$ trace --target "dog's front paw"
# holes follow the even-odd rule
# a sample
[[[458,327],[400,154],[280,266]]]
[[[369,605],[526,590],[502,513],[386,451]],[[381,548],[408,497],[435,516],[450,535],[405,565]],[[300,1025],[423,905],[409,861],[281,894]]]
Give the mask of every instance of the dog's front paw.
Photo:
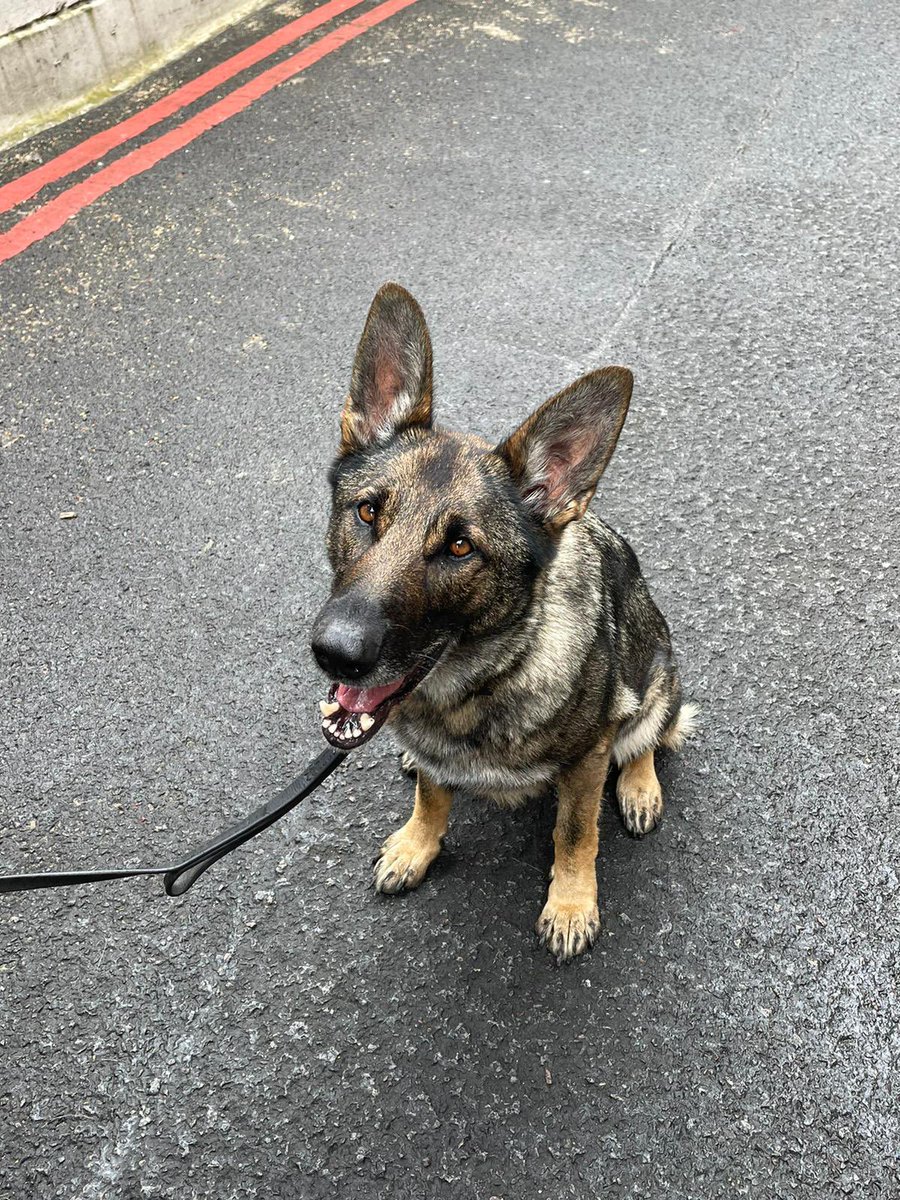
[[[597,905],[549,898],[536,924],[536,931],[542,944],[556,957],[557,963],[561,964],[587,951],[594,943],[600,931],[600,919]]]
[[[424,830],[414,820],[410,820],[407,824],[391,835],[384,844],[374,866],[373,880],[376,891],[388,894],[394,894],[417,887],[423,880],[431,863],[440,852],[442,840],[434,837]]]

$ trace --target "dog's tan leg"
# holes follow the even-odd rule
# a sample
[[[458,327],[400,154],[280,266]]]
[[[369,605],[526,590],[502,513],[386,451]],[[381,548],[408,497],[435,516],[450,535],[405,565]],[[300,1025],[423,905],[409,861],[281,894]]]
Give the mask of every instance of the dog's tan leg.
[[[597,899],[596,859],[598,847],[598,821],[609,760],[608,745],[604,742],[560,777],[558,784],[559,801],[554,836],[555,854],[547,900],[536,927],[540,940],[560,963],[582,953],[593,944],[600,927]]]
[[[433,783],[419,769],[418,773],[414,811],[407,823],[391,835],[384,844],[374,867],[374,886],[377,891],[391,894],[417,887],[423,880],[431,863],[437,856],[447,829],[452,796],[447,790]]]
[[[662,791],[655,772],[654,751],[652,747],[639,757],[621,768],[617,783],[617,796],[623,820],[629,832],[636,836],[641,836],[651,831],[660,821],[663,810],[663,800]]]

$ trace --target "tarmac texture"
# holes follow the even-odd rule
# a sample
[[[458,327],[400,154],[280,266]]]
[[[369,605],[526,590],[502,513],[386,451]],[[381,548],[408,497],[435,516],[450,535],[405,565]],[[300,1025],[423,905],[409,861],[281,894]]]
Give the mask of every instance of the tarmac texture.
[[[632,412],[594,507],[631,541],[674,635],[687,692],[702,708],[702,734],[661,767],[668,812],[658,833],[633,841],[607,798],[598,864],[603,932],[592,954],[561,970],[535,942],[551,849],[553,797],[512,814],[460,797],[445,852],[419,891],[393,899],[372,892],[371,859],[412,803],[389,739],[380,734],[286,820],[213,868],[184,899],[169,901],[157,880],[0,897],[0,1197],[45,1200],[335,1197],[712,1200],[722,1197],[896,1200],[900,1137],[898,548],[900,537],[897,89],[900,24],[894,2],[421,0],[98,202],[0,269],[0,871],[169,861],[263,801],[322,749],[307,631],[327,591],[325,479],[353,352],[374,289],[393,277],[417,294],[432,326],[440,420],[498,439],[547,396],[589,368],[622,361],[637,375]],[[271,7],[131,93],[2,156],[0,183],[119,119],[310,6]]]

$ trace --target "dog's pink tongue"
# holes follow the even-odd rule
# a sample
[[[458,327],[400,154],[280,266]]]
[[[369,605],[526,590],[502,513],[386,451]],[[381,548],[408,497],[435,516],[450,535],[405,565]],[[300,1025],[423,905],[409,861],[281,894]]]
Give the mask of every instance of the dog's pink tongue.
[[[400,689],[404,682],[404,677],[390,684],[379,687],[367,688],[356,688],[342,684],[338,686],[334,699],[346,710],[355,713],[371,713],[386,699]]]

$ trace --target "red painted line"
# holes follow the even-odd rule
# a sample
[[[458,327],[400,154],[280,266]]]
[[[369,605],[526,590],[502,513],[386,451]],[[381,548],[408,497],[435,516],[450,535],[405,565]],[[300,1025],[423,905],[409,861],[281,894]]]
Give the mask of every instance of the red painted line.
[[[191,104],[234,76],[256,64],[288,44],[362,2],[362,0],[329,0],[182,86],[129,118],[89,138],[0,188],[0,213],[6,212],[37,194],[47,184],[57,181],[87,165],[103,158],[107,153]]]
[[[23,219],[0,237],[0,263],[7,261],[59,229],[68,220],[100,197],[179,150],[209,130],[247,108],[255,101],[282,83],[417,1],[413,0],[388,0],[326,35],[285,61],[267,70],[168,132],[101,169],[85,180],[70,187]]]

